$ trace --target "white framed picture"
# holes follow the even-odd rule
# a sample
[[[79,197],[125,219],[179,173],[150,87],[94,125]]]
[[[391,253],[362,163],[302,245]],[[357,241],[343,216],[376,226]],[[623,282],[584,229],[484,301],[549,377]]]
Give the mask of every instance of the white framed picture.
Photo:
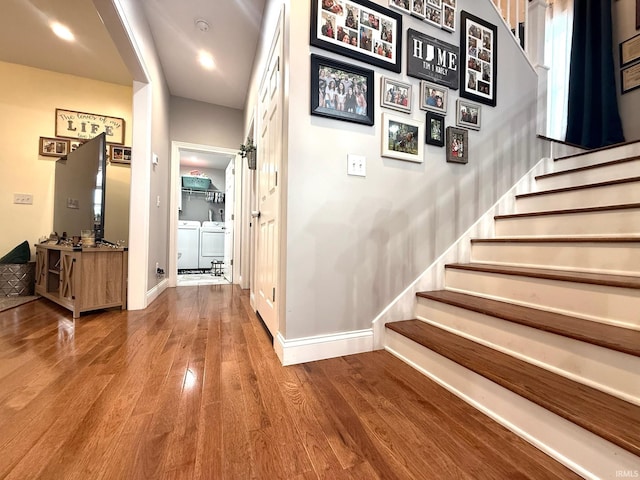
[[[425,137],[424,130],[424,122],[419,121],[409,118],[387,113],[382,113],[382,156],[392,158],[419,163],[423,163]]]

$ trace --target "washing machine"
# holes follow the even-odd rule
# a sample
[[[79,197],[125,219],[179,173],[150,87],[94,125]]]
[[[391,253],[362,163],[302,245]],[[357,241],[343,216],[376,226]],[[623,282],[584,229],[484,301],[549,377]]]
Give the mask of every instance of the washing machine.
[[[224,222],[216,222],[204,221],[200,230],[200,243],[199,268],[204,269],[211,269],[214,261],[219,265],[224,261],[224,255],[225,233]]]
[[[198,262],[200,247],[200,233],[201,225],[199,221],[178,221],[178,240],[177,245],[178,249],[178,270],[195,269],[199,269]]]

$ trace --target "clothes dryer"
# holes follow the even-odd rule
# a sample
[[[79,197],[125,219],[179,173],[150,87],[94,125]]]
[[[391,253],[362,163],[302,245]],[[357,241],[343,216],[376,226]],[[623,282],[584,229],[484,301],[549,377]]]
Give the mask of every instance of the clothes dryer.
[[[178,221],[178,270],[194,269],[198,269],[198,261],[200,242],[200,227],[201,225],[199,221]]]
[[[199,268],[204,269],[212,269],[212,262],[220,263],[224,262],[224,237],[225,231],[224,222],[214,222],[204,221],[200,230],[200,241]]]

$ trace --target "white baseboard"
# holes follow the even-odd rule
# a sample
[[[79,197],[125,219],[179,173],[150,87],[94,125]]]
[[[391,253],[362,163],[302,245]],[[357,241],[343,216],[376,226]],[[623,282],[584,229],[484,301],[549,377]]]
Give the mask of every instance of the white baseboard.
[[[355,331],[286,340],[279,332],[274,341],[274,348],[281,362],[284,366],[354,354],[373,351],[373,329]]]
[[[167,287],[168,289],[169,281],[166,277],[159,283],[147,292],[146,299],[146,305],[147,307],[156,300],[156,299]]]

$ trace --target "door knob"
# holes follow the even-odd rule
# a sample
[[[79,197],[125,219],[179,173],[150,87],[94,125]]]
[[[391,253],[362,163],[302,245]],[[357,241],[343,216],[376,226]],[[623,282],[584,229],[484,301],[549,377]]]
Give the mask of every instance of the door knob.
[[[259,218],[261,214],[261,212],[256,210],[251,212],[251,216],[254,218]]]

